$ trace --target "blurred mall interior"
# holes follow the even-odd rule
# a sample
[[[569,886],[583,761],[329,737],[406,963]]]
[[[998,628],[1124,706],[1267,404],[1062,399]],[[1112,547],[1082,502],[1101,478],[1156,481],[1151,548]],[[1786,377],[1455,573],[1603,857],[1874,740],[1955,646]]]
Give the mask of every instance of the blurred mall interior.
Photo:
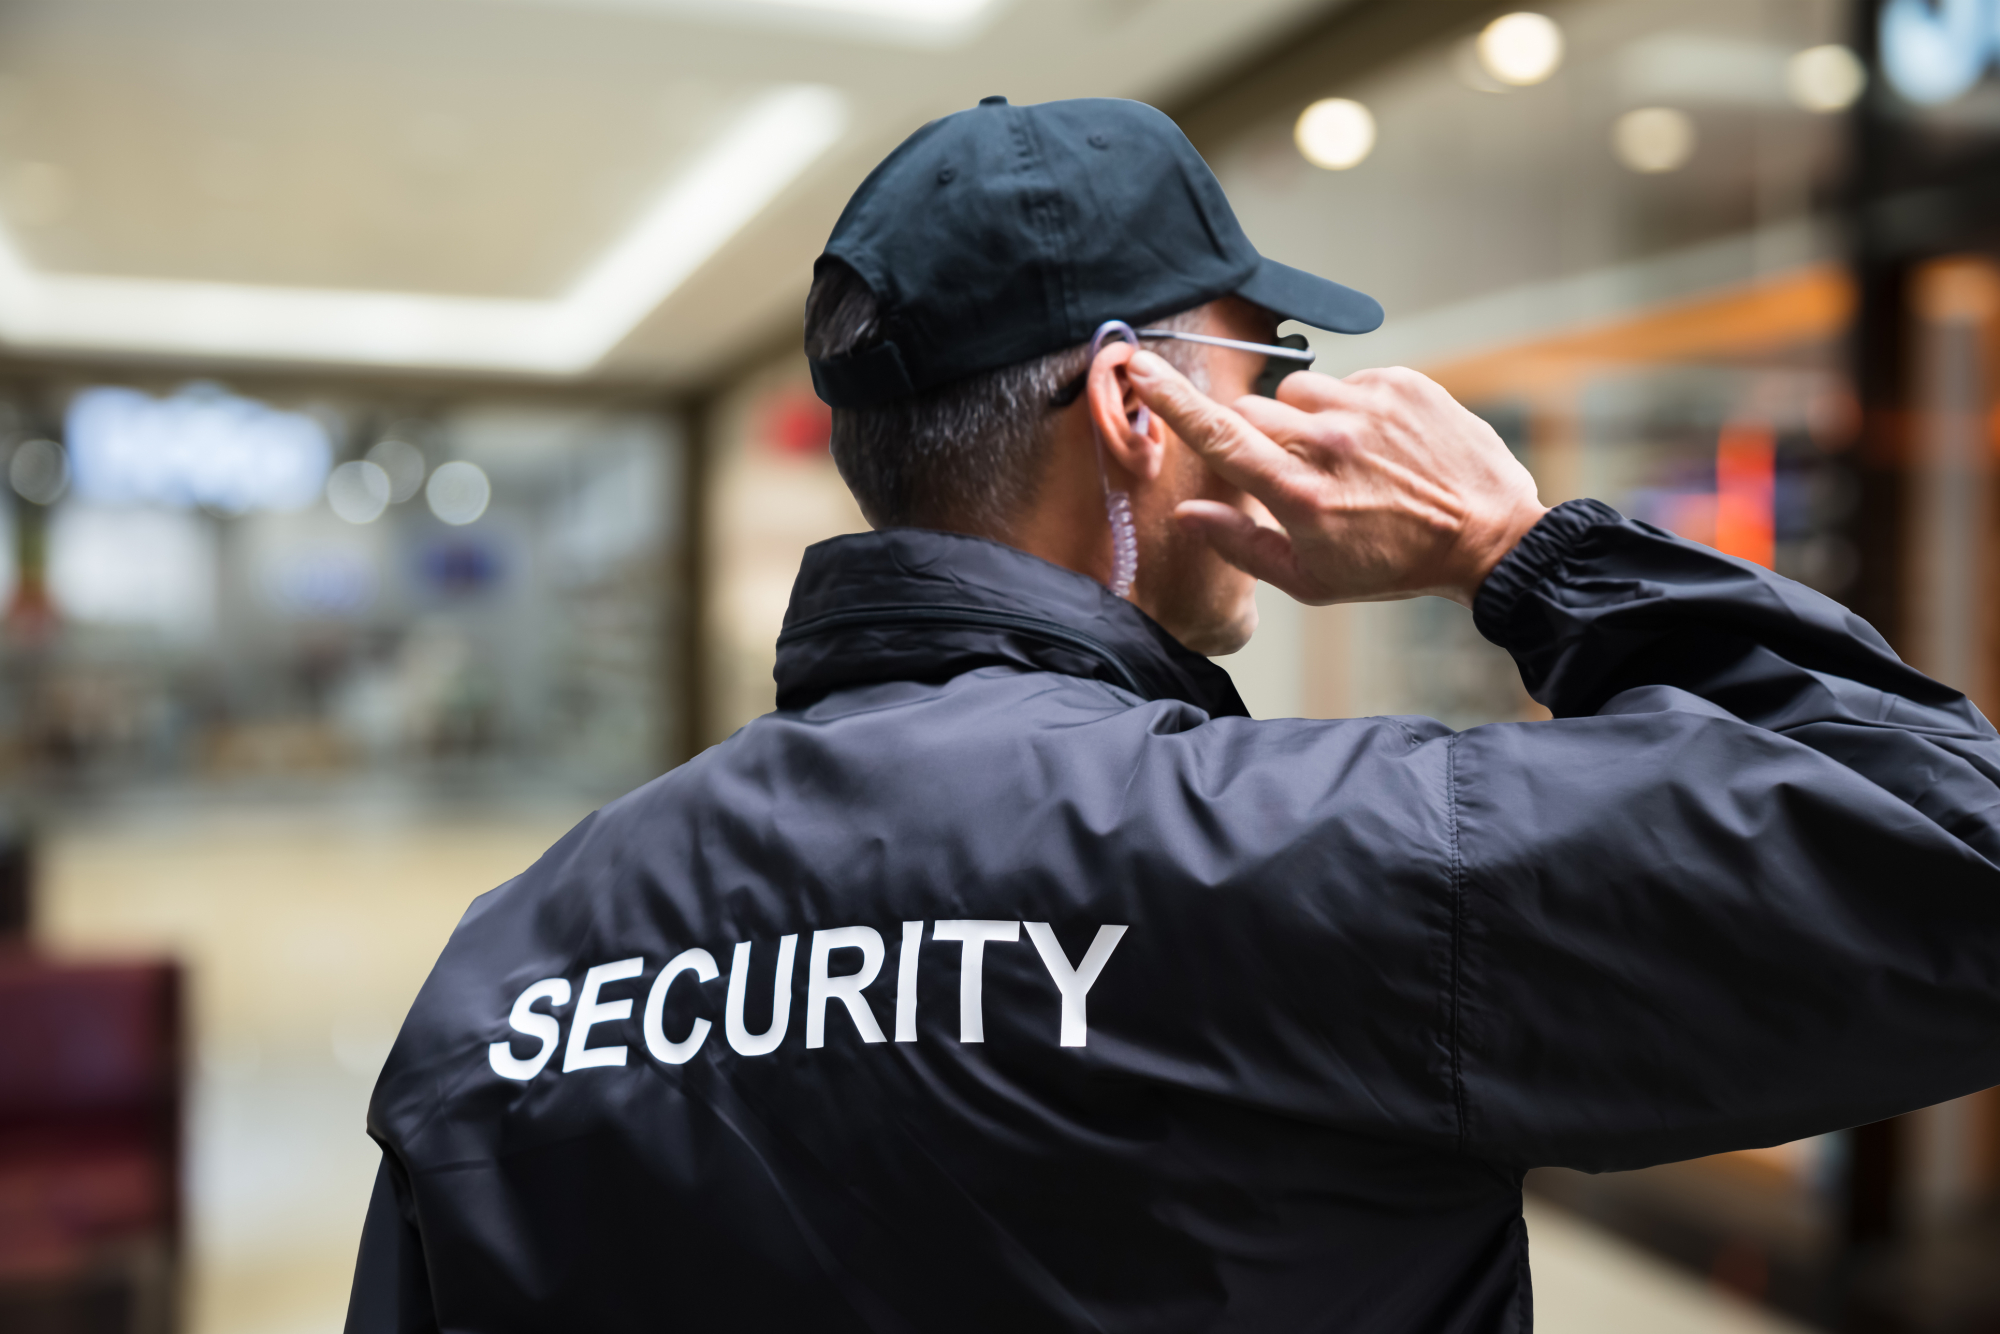
[[[1388,322],[1358,339],[1307,332],[1326,371],[1398,363],[1423,368],[1495,424],[1552,502],[1585,495],[1804,581],[1850,605],[1913,662],[1994,710],[2000,670],[1993,513],[2000,420],[2000,7],[1985,0],[1551,0],[1532,12],[1467,0],[0,0],[0,931],[0,1328],[282,1334],[337,1330],[376,1152],[361,1130],[368,1089],[402,1013],[466,903],[517,873],[577,818],[773,707],[772,646],[802,548],[864,524],[837,477],[797,342],[809,268],[848,192],[909,131],[982,97],[1135,96],[1168,110],[1214,167],[1260,250],[1378,295]],[[1627,1174],[1531,1176],[1537,1307],[1543,1330],[2000,1331],[2000,1101],[1981,1095],[1819,1139]],[[1307,610],[1266,589],[1258,640],[1226,663],[1259,717],[1427,713],[1458,727],[1545,715],[1462,609],[1438,600]]]

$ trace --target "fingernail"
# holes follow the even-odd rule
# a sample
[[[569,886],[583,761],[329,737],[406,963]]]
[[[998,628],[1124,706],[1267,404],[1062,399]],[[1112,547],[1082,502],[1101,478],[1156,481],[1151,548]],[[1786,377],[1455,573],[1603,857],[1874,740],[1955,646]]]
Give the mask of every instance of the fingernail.
[[[1141,349],[1134,353],[1128,364],[1128,371],[1143,378],[1157,378],[1165,368],[1166,363],[1154,353]]]

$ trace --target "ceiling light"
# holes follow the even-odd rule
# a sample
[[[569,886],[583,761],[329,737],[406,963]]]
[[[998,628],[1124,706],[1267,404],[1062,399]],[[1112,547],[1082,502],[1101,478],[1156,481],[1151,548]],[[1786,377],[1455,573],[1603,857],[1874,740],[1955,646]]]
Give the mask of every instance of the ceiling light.
[[[883,20],[905,24],[936,27],[960,25],[976,18],[991,5],[992,0],[752,0],[768,8],[813,11],[845,15],[863,19]]]
[[[1859,58],[1847,47],[1835,43],[1802,50],[1789,58],[1786,69],[1787,90],[1795,103],[1806,110],[1822,113],[1843,111],[1854,103],[1866,87],[1867,73]]]
[[[961,21],[988,7],[992,0],[762,0],[768,5],[780,8],[807,9],[917,22]]]
[[[794,39],[824,34],[901,45],[940,47],[959,45],[976,35],[984,20],[998,5],[998,0],[547,0],[553,3],[585,3],[603,7],[646,11],[775,29]]]
[[[838,139],[846,123],[845,102],[835,90],[817,85],[787,85],[760,98],[674,178],[641,217],[562,297],[551,300],[479,298],[43,273],[30,269],[4,235],[0,235],[0,337],[17,344],[174,355],[563,374],[585,372]]]
[[[485,512],[491,497],[490,483],[484,471],[475,464],[461,460],[444,463],[432,473],[426,488],[426,499],[434,515],[447,524],[461,526],[472,523]]]
[[[1363,104],[1346,98],[1329,98],[1314,102],[1301,113],[1295,125],[1295,142],[1302,155],[1315,165],[1332,171],[1353,168],[1368,157],[1376,141],[1376,126],[1373,116]]]
[[[1652,107],[1633,110],[1618,117],[1613,126],[1613,146],[1621,162],[1633,171],[1648,174],[1672,172],[1683,166],[1692,155],[1697,140],[1694,122],[1686,113],[1674,108]]]
[[[630,231],[593,265],[560,304],[549,330],[551,359],[567,369],[582,370],[594,363],[839,137],[845,122],[844,100],[834,90],[808,85],[765,97],[673,183]]]
[[[1477,46],[1481,63],[1495,79],[1512,86],[1529,86],[1542,82],[1551,76],[1561,64],[1564,48],[1563,36],[1557,24],[1545,15],[1531,12],[1514,12],[1493,20],[1479,35]]]

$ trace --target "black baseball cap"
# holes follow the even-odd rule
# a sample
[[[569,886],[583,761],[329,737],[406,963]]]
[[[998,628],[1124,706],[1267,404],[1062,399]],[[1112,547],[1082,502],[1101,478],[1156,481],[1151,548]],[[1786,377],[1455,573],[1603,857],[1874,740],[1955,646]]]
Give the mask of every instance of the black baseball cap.
[[[862,182],[838,220],[817,267],[838,259],[856,270],[878,301],[884,342],[848,357],[811,361],[817,395],[834,408],[866,408],[912,395],[972,373],[1000,368],[1086,342],[1102,322],[1115,318],[1138,326],[1234,293],[1284,318],[1334,332],[1365,333],[1380,326],[1382,307],[1361,292],[1262,257],[1245,236],[1211,170],[1173,121],[1154,107],[1123,99],[1075,99],[1015,108],[1003,97],[986,97],[974,108],[933,121],[908,138]]]

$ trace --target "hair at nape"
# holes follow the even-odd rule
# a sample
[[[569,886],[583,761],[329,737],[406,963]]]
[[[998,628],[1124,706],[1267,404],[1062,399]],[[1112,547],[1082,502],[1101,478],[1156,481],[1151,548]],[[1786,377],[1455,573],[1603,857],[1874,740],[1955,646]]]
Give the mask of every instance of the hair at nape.
[[[1049,401],[1085,368],[1089,346],[1081,344],[1037,358],[960,378],[912,396],[870,408],[834,409],[831,448],[837,467],[868,521],[876,528],[912,526],[1001,535],[1032,500],[1039,481],[1053,417]],[[805,352],[821,361],[853,355],[881,342],[877,299],[857,272],[841,261],[829,259],[821,263],[806,304]],[[1195,344],[1166,342],[1152,348],[1205,389],[1206,350]],[[1148,322],[1149,327],[1199,331],[1202,319],[1199,309]]]

